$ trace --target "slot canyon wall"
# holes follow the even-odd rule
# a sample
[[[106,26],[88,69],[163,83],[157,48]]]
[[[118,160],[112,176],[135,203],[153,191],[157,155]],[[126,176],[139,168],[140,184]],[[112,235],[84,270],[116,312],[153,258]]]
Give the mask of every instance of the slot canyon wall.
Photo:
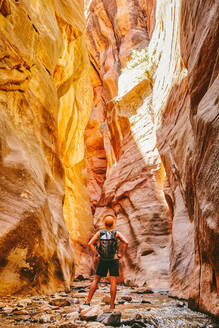
[[[88,182],[96,230],[100,227],[102,213],[114,211],[117,215],[117,226],[128,238],[130,242],[123,273],[127,281],[139,284],[147,283],[151,287],[163,288],[168,286],[169,233],[171,229],[170,264],[170,292],[177,297],[190,299],[190,306],[219,316],[218,281],[219,270],[218,255],[218,175],[218,59],[217,50],[219,5],[217,1],[156,1],[116,1],[92,0],[86,2],[87,29],[89,54],[92,67],[92,83],[94,91],[94,101],[90,119],[85,132],[85,138],[87,153]],[[148,48],[148,54],[152,64],[148,70],[147,59],[137,60],[130,55],[133,50],[139,50]],[[166,201],[169,207],[169,215],[166,206]]]
[[[168,202],[173,212],[172,234],[170,264],[170,292],[178,297],[191,298],[191,306],[213,314],[219,316],[219,262],[218,258],[219,252],[219,232],[218,223],[219,187],[218,157],[219,153],[218,130],[219,124],[218,88],[219,84],[218,73],[218,29],[219,7],[218,1],[196,1],[192,2],[185,0],[184,1],[158,2],[156,13],[156,25],[150,45],[150,52],[155,53],[154,58],[157,65],[153,90],[153,109],[155,116],[158,147],[166,172],[166,179],[164,191]]]
[[[154,118],[152,110],[152,87],[151,83],[144,74],[145,62],[130,70],[125,68],[133,49],[140,50],[148,46],[154,25],[154,19],[155,5],[153,1],[141,2],[127,0],[122,2],[94,0],[87,3],[87,29],[89,54],[92,65],[91,79],[94,91],[94,103],[90,119],[85,132],[85,140],[87,148],[88,185],[90,192],[94,222],[96,229],[100,228],[103,213],[117,213],[117,228],[129,239],[129,245],[121,272],[121,278],[127,283],[137,285],[147,285],[152,288],[168,288],[169,260],[169,213],[162,190],[164,172],[156,145]]]
[[[0,110],[0,295],[19,293],[41,293],[48,294],[70,286],[75,271],[86,274],[91,271],[91,263],[88,257],[87,242],[94,230],[100,228],[102,213],[113,212],[117,214],[117,227],[129,240],[129,247],[120,273],[128,284],[146,285],[154,288],[170,288],[170,293],[181,298],[190,298],[190,306],[218,316],[219,264],[218,253],[218,194],[218,56],[217,52],[219,1],[159,0],[86,0],[85,5],[87,32],[85,25],[82,0],[53,0],[21,1],[3,0],[0,4]],[[91,67],[90,71],[86,45],[89,52]],[[86,147],[86,159],[84,155],[84,135]],[[148,48],[148,57],[143,50]],[[90,84],[90,74],[93,91]]]
[[[80,244],[87,241],[83,234],[83,219],[86,215],[86,232],[91,225],[91,212],[87,192],[83,190],[84,178],[84,148],[83,135],[90,113],[92,98],[92,91],[89,80],[89,63],[85,41],[85,23],[83,9],[83,1],[43,0],[34,1],[24,0],[17,1],[3,0],[0,4],[0,122],[0,283],[0,295],[19,293],[41,293],[48,294],[69,287],[74,274],[74,251],[63,216],[63,202],[67,211],[66,220],[73,242],[77,243],[78,221],[73,222],[72,217],[80,218],[81,239]],[[84,206],[80,206],[82,201],[79,197],[83,197]],[[64,201],[64,184],[66,189]]]

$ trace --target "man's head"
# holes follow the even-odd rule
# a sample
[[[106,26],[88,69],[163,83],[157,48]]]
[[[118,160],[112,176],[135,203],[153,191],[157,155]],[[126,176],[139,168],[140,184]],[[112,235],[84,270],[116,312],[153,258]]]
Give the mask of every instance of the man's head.
[[[102,220],[103,224],[105,229],[109,230],[114,229],[114,228],[116,224],[116,217],[114,215],[108,214],[109,215],[104,215],[103,219]]]

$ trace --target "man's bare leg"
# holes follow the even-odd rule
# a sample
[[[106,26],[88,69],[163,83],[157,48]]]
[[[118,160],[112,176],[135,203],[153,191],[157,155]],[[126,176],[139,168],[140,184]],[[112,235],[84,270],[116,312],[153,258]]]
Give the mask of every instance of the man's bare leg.
[[[115,300],[117,289],[117,277],[115,276],[110,276],[110,280],[111,286],[110,291],[111,297],[110,304],[110,308],[112,311],[115,307]]]
[[[99,275],[95,275],[94,279],[90,287],[90,288],[88,296],[86,303],[86,304],[90,304],[92,298],[98,286],[98,284],[101,278]]]

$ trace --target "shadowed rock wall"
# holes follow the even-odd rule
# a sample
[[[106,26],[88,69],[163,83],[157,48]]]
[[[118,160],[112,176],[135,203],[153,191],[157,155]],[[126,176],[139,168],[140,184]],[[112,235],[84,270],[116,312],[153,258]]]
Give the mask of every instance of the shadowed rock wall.
[[[218,151],[219,147],[218,138],[218,69],[218,22],[219,6],[218,1],[196,1],[192,2],[184,0],[180,1],[161,1],[157,2],[156,19],[156,24],[149,48],[154,57],[157,66],[152,100],[157,132],[158,147],[167,175],[165,192],[166,198],[173,213],[171,253],[171,293],[179,297],[191,298],[190,305],[219,316],[219,286],[218,279],[219,271],[218,252],[219,248],[218,209],[219,200],[218,183]]]
[[[52,293],[58,289],[69,288],[74,272],[74,252],[63,217],[64,189],[64,180],[66,175],[66,186],[67,190],[65,204],[73,203],[67,199],[72,186],[69,176],[74,165],[83,160],[83,130],[87,122],[92,92],[88,83],[88,60],[85,48],[84,35],[85,30],[82,1],[43,0],[33,1],[19,1],[5,0],[0,2],[0,159],[0,295],[16,293]],[[80,97],[83,92],[83,101]],[[65,219],[68,220],[68,212]]]

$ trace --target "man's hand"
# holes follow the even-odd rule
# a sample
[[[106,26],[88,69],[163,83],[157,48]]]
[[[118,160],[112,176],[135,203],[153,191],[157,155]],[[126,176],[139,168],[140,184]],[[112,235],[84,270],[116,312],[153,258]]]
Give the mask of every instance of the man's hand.
[[[122,259],[124,257],[128,243],[128,242],[124,236],[119,232],[118,231],[116,236],[119,240],[120,238],[120,240],[123,244],[122,250],[119,252],[122,252],[118,254],[119,259]]]
[[[98,254],[94,254],[93,259],[94,266],[100,259],[100,255]]]
[[[98,255],[99,255],[94,245],[95,245],[96,242],[99,237],[100,233],[101,232],[97,232],[92,238],[89,242],[88,245],[93,253],[95,255],[93,256]]]

